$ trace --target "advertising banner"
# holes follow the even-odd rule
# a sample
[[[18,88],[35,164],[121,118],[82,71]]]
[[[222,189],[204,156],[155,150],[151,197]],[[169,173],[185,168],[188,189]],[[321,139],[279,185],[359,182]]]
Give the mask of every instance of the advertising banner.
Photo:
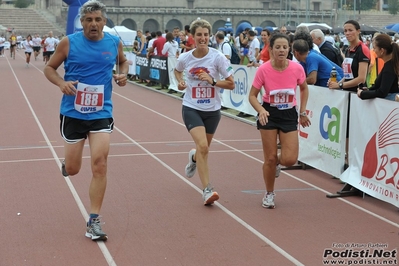
[[[341,90],[333,90],[323,87],[309,85],[309,96],[306,110],[312,126],[305,128],[299,126],[299,161],[336,177],[339,177],[343,171],[345,160],[346,130],[347,126],[349,93]],[[300,98],[299,87],[297,91],[298,107]]]
[[[397,102],[383,99],[363,100],[359,99],[356,94],[351,94],[350,121],[349,133],[350,137],[349,146],[349,168],[340,176],[341,180],[347,183],[371,196],[390,203],[399,208],[399,110]]]

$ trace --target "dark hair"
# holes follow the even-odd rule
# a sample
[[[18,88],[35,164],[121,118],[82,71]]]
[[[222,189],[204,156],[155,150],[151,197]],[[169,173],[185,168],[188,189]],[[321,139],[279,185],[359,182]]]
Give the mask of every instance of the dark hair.
[[[278,33],[274,33],[276,34],[272,34],[272,36],[270,40],[270,48],[273,48],[274,44],[276,40],[282,38],[286,39],[288,44],[289,44],[289,39],[287,35],[286,34]]]
[[[390,36],[386,34],[380,34],[374,38],[374,42],[377,47],[386,51],[388,55],[392,54],[392,60],[394,67],[394,71],[397,76],[399,76],[399,46],[394,42],[392,40]]]
[[[309,49],[310,50],[314,49],[313,48],[313,41],[311,36],[309,32],[301,31],[294,33],[294,41],[300,39],[304,40],[308,43]]]
[[[224,40],[225,36],[222,32],[218,32],[216,35],[216,38],[220,40]]]
[[[156,36],[159,36],[157,37],[162,36],[162,32],[161,31],[158,31],[156,32]]]
[[[248,35],[251,36],[255,36],[256,35],[254,31],[253,30],[249,30],[251,31],[248,31]]]
[[[190,32],[190,25],[185,25],[185,27],[184,28],[186,32]]]
[[[173,42],[174,38],[173,33],[169,32],[168,32],[165,37],[167,42]]]
[[[266,32],[269,37],[271,35],[271,31],[269,29],[265,28],[261,30],[263,31],[261,32]]]
[[[355,28],[356,30],[360,30],[360,25],[357,21],[353,20],[349,20],[345,22],[344,25],[347,24],[352,24]],[[361,34],[359,34],[359,40],[361,40],[362,42]]]
[[[309,46],[306,40],[300,39],[298,39],[293,42],[292,49],[302,55],[309,52]]]

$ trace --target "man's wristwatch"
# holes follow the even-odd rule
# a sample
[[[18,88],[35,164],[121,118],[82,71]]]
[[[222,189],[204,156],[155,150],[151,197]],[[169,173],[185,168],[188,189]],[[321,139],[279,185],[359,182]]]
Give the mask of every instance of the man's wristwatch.
[[[213,81],[212,86],[215,86],[217,82],[214,78]]]
[[[307,116],[307,115],[306,111],[299,113],[300,116]]]
[[[343,89],[343,82],[340,82],[339,85],[339,87],[342,91]]]

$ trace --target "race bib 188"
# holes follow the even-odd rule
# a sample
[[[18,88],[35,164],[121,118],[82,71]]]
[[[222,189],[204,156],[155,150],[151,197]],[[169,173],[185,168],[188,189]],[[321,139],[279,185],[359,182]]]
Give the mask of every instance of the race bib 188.
[[[99,111],[103,109],[104,101],[104,85],[90,85],[82,83],[78,83],[77,88],[75,100],[75,110],[81,113],[91,113]]]

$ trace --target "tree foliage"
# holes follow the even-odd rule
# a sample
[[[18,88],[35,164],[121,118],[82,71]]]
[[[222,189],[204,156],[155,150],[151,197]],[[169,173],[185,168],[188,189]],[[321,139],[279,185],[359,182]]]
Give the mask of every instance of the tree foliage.
[[[17,0],[15,1],[14,2],[14,7],[19,8],[26,8],[33,2],[30,0]]]
[[[388,0],[388,10],[390,14],[396,15],[398,13],[399,9],[399,1],[397,0]]]
[[[347,0],[346,3],[346,7],[345,5],[341,8],[344,9],[349,10],[353,10],[355,6],[355,1],[356,3],[356,10],[369,10],[375,8],[377,1],[378,0]]]

